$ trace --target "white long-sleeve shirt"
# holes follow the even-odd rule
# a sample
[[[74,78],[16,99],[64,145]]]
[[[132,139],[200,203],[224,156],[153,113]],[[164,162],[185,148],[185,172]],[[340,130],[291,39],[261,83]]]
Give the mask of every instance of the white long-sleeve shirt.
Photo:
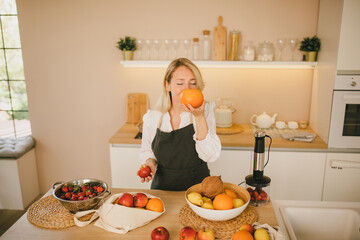
[[[199,157],[201,159],[205,162],[214,162],[219,158],[221,150],[221,143],[219,138],[216,134],[216,126],[214,112],[215,102],[207,102],[205,105],[205,115],[208,127],[208,132],[205,139],[201,140],[196,140],[196,126],[195,117],[191,113],[187,112],[183,112],[180,116],[181,119],[179,129],[187,126],[192,123],[194,124],[195,134],[194,132],[193,138],[195,141],[195,147]],[[139,157],[141,164],[144,164],[147,159],[150,158],[156,159],[151,147],[152,142],[156,134],[156,129],[158,128],[161,116],[163,117],[161,127],[160,125],[160,130],[164,132],[169,132],[173,131],[170,120],[170,116],[168,112],[164,114],[159,111],[150,110],[144,115],[143,120],[142,142]]]

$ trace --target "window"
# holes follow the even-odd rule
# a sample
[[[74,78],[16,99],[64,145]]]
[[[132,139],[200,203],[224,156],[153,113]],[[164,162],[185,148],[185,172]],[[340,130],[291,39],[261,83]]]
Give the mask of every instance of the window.
[[[31,131],[29,118],[25,79],[24,72],[20,39],[18,20],[15,0],[0,0],[0,138],[10,137],[11,138],[17,138],[23,136],[30,135]]]

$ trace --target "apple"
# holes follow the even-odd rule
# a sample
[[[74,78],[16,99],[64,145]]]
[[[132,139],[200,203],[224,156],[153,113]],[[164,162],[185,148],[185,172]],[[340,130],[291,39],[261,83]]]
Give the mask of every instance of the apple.
[[[179,234],[180,240],[195,240],[196,238],[196,232],[192,227],[186,226],[188,227],[183,227],[180,232]]]
[[[211,229],[207,228],[204,228],[200,230],[197,235],[198,240],[215,240],[215,235],[213,231]]]
[[[253,226],[249,224],[244,224],[240,226],[239,230],[244,230],[249,232],[249,233],[253,234],[255,230]]]
[[[133,198],[134,202],[134,206],[137,207],[141,207],[139,208],[145,207],[148,202],[148,197],[143,193],[138,193],[134,194]]]
[[[149,167],[149,166],[146,165],[142,165],[139,170],[138,169],[137,175],[142,178],[145,178],[149,176],[151,171]]]
[[[168,230],[164,227],[156,227],[151,233],[151,239],[154,240],[169,240],[169,234]]]
[[[133,205],[133,196],[129,193],[124,193],[120,198],[119,197],[118,204],[128,207],[132,207]]]

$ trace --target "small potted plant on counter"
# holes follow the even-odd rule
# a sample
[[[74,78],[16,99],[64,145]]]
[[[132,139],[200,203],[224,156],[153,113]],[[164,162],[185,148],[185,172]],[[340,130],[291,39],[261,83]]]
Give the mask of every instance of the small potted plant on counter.
[[[305,61],[309,61],[312,62],[317,61],[317,57],[319,50],[320,52],[321,42],[320,40],[316,35],[311,38],[307,37],[302,40],[300,44],[300,51],[304,51],[305,53]]]
[[[123,55],[123,59],[126,60],[133,60],[133,52],[137,49],[136,40],[137,39],[127,36],[124,37],[126,38],[120,38],[120,39],[117,43],[117,48],[121,50]]]

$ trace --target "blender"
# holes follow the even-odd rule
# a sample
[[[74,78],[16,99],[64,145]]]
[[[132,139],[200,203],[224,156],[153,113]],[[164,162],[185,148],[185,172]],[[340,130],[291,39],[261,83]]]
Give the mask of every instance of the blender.
[[[253,162],[253,174],[246,176],[245,180],[246,182],[246,188],[250,194],[251,198],[250,201],[250,205],[255,206],[259,206],[264,205],[268,203],[270,199],[269,194],[270,196],[270,185],[271,179],[264,175],[264,169],[267,164],[269,160],[269,155],[270,147],[272,142],[272,138],[265,134],[264,130],[260,130],[255,132],[254,137],[255,135],[255,142]],[[270,140],[268,151],[268,159],[264,165],[265,159],[265,137],[268,137]]]

